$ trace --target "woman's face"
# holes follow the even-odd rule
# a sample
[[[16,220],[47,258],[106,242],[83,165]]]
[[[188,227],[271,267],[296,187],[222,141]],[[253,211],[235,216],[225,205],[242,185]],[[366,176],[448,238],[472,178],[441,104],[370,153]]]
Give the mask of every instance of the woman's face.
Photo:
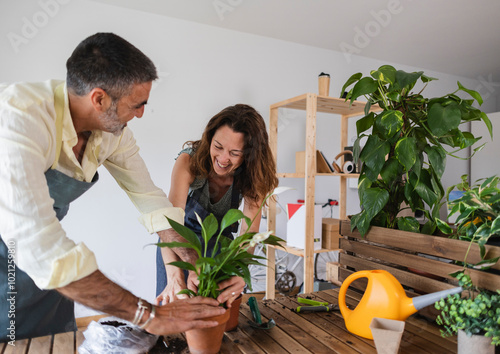
[[[227,126],[221,126],[215,133],[212,139],[210,147],[210,152],[213,168],[215,173],[220,176],[231,175],[243,163],[244,157],[244,134],[235,132]]]

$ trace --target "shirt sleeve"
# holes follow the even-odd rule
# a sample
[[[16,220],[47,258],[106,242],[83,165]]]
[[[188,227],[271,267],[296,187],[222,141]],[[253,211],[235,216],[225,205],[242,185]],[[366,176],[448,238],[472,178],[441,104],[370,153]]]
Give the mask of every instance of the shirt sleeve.
[[[36,101],[44,97],[37,97],[27,102],[16,102],[16,96],[1,96],[0,115],[0,233],[4,243],[15,248],[15,259],[17,266],[28,274],[39,288],[46,289],[61,287],[84,277],[98,269],[95,257],[82,243],[78,245],[67,237],[53,210],[53,201],[50,196],[44,172],[50,167],[55,155],[55,142],[54,112]]]
[[[139,149],[131,132],[127,127],[125,129],[117,147],[109,157],[107,157],[103,164],[121,187],[127,194],[141,214],[139,220],[151,234],[152,233],[171,228],[166,217],[184,225],[184,212],[182,208],[173,207],[171,203],[164,192],[153,183],[148,170],[142,158],[139,153]],[[105,135],[109,133],[102,133]]]

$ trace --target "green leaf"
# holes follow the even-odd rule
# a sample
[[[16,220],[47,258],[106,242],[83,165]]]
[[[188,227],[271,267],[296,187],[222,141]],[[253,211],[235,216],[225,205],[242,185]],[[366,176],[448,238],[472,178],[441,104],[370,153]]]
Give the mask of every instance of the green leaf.
[[[380,66],[378,70],[374,70],[370,73],[373,78],[383,83],[384,84],[393,84],[395,80],[396,76],[396,69],[393,67],[389,65]]]
[[[166,217],[169,223],[175,231],[185,239],[189,243],[190,243],[197,252],[200,257],[201,255],[201,243],[197,235],[191,230],[185,226],[178,223],[176,221]]]
[[[184,289],[180,291],[176,294],[179,295],[189,295],[191,297],[195,297],[198,295],[195,292],[189,289]]]
[[[401,174],[401,166],[397,159],[394,157],[390,157],[385,163],[381,171],[380,170],[380,175],[385,183],[389,185],[395,181]]]
[[[375,113],[371,112],[369,114],[360,119],[356,121],[357,135],[359,136],[365,131],[369,129],[373,126],[374,122],[374,114]]]
[[[404,137],[398,141],[395,146],[395,156],[397,159],[403,166],[406,171],[409,171],[415,163],[416,159],[415,154],[416,156],[416,141],[414,137]]]
[[[159,247],[178,248],[190,248],[195,249],[195,247],[191,244],[189,243],[179,242],[173,241],[175,242],[170,242],[166,243],[166,242],[157,243],[155,244]]]
[[[448,105],[444,106],[439,103],[434,103],[430,108],[428,114],[428,124],[431,131],[436,137],[440,137],[444,135],[450,131],[450,130],[458,128],[461,121],[461,113],[459,108],[456,103],[452,103]]]
[[[353,74],[346,82],[343,86],[340,93],[339,97],[342,97],[344,93],[347,88],[348,87],[354,83],[360,80],[362,76],[362,73],[355,73],[357,74]]]
[[[371,219],[381,211],[385,206],[389,200],[389,194],[387,191],[377,187],[373,188],[369,188],[365,191],[363,195],[363,199],[361,200],[361,204],[369,219]]]
[[[185,270],[192,271],[196,272],[196,269],[191,263],[179,261],[176,261],[168,263],[168,265],[176,266],[177,267]]]
[[[231,209],[227,211],[227,212],[224,216],[221,222],[221,227],[220,232],[221,232],[236,222],[242,219],[248,219],[243,213],[241,210],[237,209]]]
[[[438,177],[441,178],[444,172],[446,165],[446,153],[441,146],[426,146],[425,151],[428,157],[430,164]]]
[[[209,241],[213,236],[216,232],[218,228],[218,222],[215,216],[212,213],[206,217],[202,224],[202,236],[205,241],[207,245]]]
[[[418,233],[420,232],[420,224],[416,218],[414,217],[398,217],[397,220],[398,229],[404,231],[406,231]]]
[[[396,78],[395,82],[398,83],[401,89],[406,88],[407,88],[407,91],[411,90],[414,86],[417,80],[422,76],[423,72],[421,70],[420,72],[416,72],[408,73],[402,70],[398,70],[396,73]]]
[[[483,100],[480,94],[476,91],[465,88],[461,83],[457,81],[457,82],[459,89],[469,94],[477,101],[479,105],[482,105],[483,101]]]
[[[385,110],[377,116],[375,121],[375,125],[377,129],[381,134],[383,139],[389,139],[391,138],[400,131],[404,124],[403,117],[403,113],[399,111],[391,110]]]
[[[414,174],[410,174],[410,182],[412,183],[415,190],[420,197],[430,206],[432,206],[438,201],[437,194],[434,190],[432,184],[429,172],[424,169],[421,174],[420,179],[411,179]]]
[[[376,135],[370,135],[360,155],[360,159],[364,162],[363,168],[367,176],[371,181],[375,181],[384,165],[385,161],[385,156],[389,153],[390,147],[388,142],[380,140]]]
[[[487,113],[481,112],[481,118],[487,127],[490,134],[491,139],[493,139],[493,137],[492,124],[490,120],[486,114]]]
[[[453,229],[451,228],[449,224],[439,219],[434,220],[436,221],[437,226],[441,232],[445,233],[446,234],[451,234],[453,233]]]
[[[207,264],[213,267],[215,267],[217,264],[213,258],[209,257],[201,257],[196,260],[196,267],[199,268],[203,265]]]
[[[376,81],[369,77],[364,77],[357,82],[353,88],[351,96],[351,101],[356,99],[361,96],[374,93],[377,89],[378,88],[377,81]]]

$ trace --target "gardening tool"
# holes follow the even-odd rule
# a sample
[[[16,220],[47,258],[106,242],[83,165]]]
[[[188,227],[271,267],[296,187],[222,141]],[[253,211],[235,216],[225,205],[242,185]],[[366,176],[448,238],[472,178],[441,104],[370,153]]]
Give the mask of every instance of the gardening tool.
[[[371,320],[376,317],[404,321],[411,315],[421,309],[436,302],[448,295],[459,293],[463,290],[462,287],[458,287],[416,297],[412,298],[407,297],[402,286],[394,276],[385,270],[366,270],[354,273],[345,279],[339,291],[339,305],[341,313],[344,318],[346,327],[350,332],[369,339],[373,339],[371,331],[369,327]],[[360,278],[368,278],[368,283],[364,295],[354,310],[347,309],[345,298],[348,287],[353,281]]]
[[[298,297],[297,300],[300,303],[308,305],[312,305],[310,306],[298,306],[295,310],[295,312],[299,313],[310,312],[328,312],[336,309],[335,307],[327,302],[322,302],[308,299],[300,297]]]
[[[260,329],[269,329],[273,328],[276,324],[274,320],[272,319],[265,323],[262,323],[262,320],[257,301],[255,297],[251,296],[248,300],[248,304],[250,308],[254,321],[248,321],[248,322],[252,327]]]

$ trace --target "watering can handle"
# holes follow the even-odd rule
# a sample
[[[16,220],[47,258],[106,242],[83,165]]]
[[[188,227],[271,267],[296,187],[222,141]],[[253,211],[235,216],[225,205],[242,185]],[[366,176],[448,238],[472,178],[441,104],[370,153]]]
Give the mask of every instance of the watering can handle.
[[[344,317],[352,312],[352,310],[348,309],[346,305],[345,299],[347,290],[350,284],[355,280],[360,279],[358,278],[368,277],[368,274],[370,274],[370,271],[359,271],[357,272],[352,274],[345,279],[342,284],[339,291],[339,295],[338,302],[341,312],[344,316]]]

